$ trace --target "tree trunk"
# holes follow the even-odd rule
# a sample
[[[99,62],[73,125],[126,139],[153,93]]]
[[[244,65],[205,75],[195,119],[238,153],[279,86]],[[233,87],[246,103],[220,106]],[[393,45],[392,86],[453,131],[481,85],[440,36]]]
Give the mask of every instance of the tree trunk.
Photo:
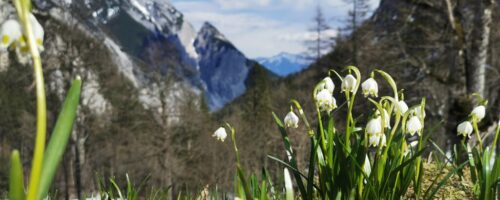
[[[470,48],[469,53],[466,60],[466,83],[467,93],[471,94],[473,93],[477,93],[484,97],[485,93],[485,70],[487,62],[489,41],[492,19],[492,15],[494,4],[494,0],[481,0],[475,12],[473,29],[470,36]]]

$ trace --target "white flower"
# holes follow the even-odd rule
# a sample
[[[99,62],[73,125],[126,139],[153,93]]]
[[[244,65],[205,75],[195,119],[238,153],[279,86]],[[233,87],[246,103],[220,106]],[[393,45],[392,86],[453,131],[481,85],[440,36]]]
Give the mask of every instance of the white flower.
[[[485,106],[481,105],[482,106],[478,106],[473,109],[471,113],[471,116],[475,117],[477,120],[477,122],[481,121],[485,116],[485,110],[486,112]]]
[[[217,129],[212,136],[213,137],[217,138],[216,139],[221,141],[224,142],[225,138],[226,140],[227,134],[225,128],[221,127]]]
[[[370,161],[368,155],[365,155],[365,160],[363,166],[363,172],[368,176],[370,176],[371,172],[371,166]]]
[[[335,86],[331,78],[329,77],[325,77],[321,83],[319,84],[321,84],[319,88],[321,90],[325,89],[327,90],[331,93],[333,93]]]
[[[380,139],[380,135],[378,134],[372,134],[374,135],[369,135],[369,146],[373,146],[374,147],[378,146]]]
[[[357,81],[355,77],[350,74],[343,79],[341,87],[343,92],[354,92],[354,91],[356,87]]]
[[[362,92],[365,97],[371,96],[376,97],[378,97],[378,85],[374,78],[370,78],[366,80],[362,83]]]
[[[419,132],[422,128],[422,124],[418,116],[413,116],[407,121],[406,126],[406,132],[413,136],[415,133]]]
[[[470,137],[471,134],[473,130],[473,128],[472,124],[468,121],[465,121],[461,123],[457,126],[457,131],[458,135],[463,135],[465,138],[465,136]]]
[[[11,44],[19,41],[22,35],[22,32],[21,27],[18,21],[10,19],[11,20],[7,20],[1,25],[0,32],[0,40],[1,38],[0,45],[0,50],[4,50],[8,48]]]
[[[298,126],[299,119],[297,115],[292,111],[291,111],[285,116],[284,121],[286,127],[297,128]]]
[[[382,129],[381,118],[379,117],[378,117],[371,119],[367,124],[366,129],[366,133],[370,135],[374,135],[382,133]]]
[[[325,111],[329,112],[336,108],[337,106],[335,98],[332,95],[327,89],[324,89],[322,90],[316,94],[316,102],[318,105],[321,111]]]
[[[371,146],[375,147],[379,145],[379,142],[382,146],[386,146],[386,138],[385,134],[380,133],[378,134],[369,135],[369,141],[368,139],[369,146]]]
[[[32,27],[34,36],[36,41],[37,46],[40,52],[44,50],[43,46],[44,30],[43,28],[34,16],[30,12],[29,17],[29,19]]]
[[[400,100],[397,105],[399,107],[400,115],[401,115],[405,114],[408,110],[409,109],[406,103],[404,102],[406,101]]]

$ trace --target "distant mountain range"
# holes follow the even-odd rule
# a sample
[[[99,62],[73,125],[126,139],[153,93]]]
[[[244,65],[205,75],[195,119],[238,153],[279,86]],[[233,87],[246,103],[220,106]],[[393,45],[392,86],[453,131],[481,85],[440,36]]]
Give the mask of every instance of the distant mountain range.
[[[308,67],[311,61],[307,59],[303,56],[298,54],[294,54],[283,52],[277,55],[267,58],[261,57],[254,59],[269,70],[278,75],[283,77],[295,73],[299,72]]]
[[[245,82],[248,72],[257,62],[249,59],[241,52],[221,33],[207,21],[200,30],[196,30],[180,11],[175,8],[169,1],[161,0],[103,0],[79,1],[35,0],[35,6],[62,22],[66,24],[66,18],[76,18],[81,31],[88,31],[88,34],[97,40],[102,40],[109,49],[122,74],[138,89],[141,102],[145,107],[154,108],[159,106],[161,88],[158,88],[153,79],[155,73],[162,77],[173,76],[186,87],[178,88],[179,92],[190,90],[204,97],[209,109],[213,111],[219,109],[245,92],[246,88]]]

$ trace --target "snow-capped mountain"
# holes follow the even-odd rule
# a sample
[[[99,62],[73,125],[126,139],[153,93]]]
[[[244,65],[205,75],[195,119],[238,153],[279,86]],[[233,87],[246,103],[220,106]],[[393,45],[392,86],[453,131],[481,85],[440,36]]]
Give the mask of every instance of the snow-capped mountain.
[[[88,32],[103,41],[115,55],[115,60],[120,65],[120,70],[141,91],[142,96],[141,101],[148,107],[157,107],[160,101],[150,100],[158,97],[157,87],[150,78],[159,72],[162,76],[173,75],[181,80],[196,93],[205,95],[210,110],[216,110],[245,92],[245,81],[251,62],[214,27],[207,22],[198,33],[189,22],[184,19],[184,15],[179,11],[167,0],[90,0],[80,1],[36,0],[36,6],[52,14],[64,21],[66,17],[61,17],[61,13],[65,12],[75,17]]]
[[[291,74],[296,73],[308,67],[310,61],[298,54],[294,54],[283,52],[277,55],[267,58],[256,58],[256,61],[271,71],[280,76],[287,76]]]
[[[248,59],[211,24],[206,21],[199,32],[194,43],[196,51],[199,56],[199,62],[201,78],[207,87],[207,98],[209,107],[215,109],[219,109],[227,102],[243,94],[246,88],[245,81],[250,68],[253,66],[254,62]]]

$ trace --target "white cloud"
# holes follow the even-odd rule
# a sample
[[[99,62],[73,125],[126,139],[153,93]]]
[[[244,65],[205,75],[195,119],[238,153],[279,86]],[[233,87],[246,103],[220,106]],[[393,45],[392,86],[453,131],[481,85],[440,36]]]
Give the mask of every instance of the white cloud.
[[[290,41],[301,42],[311,40],[316,40],[318,33],[309,31],[307,32],[289,33],[278,36],[278,39],[285,41]],[[338,33],[336,30],[328,30],[320,34],[322,38],[329,38],[336,37]]]
[[[223,9],[228,9],[226,10],[235,9],[244,9],[256,7],[265,7],[270,5],[271,1],[272,0],[215,0],[216,3]]]
[[[315,8],[319,3],[324,12],[326,19],[338,25],[339,21],[331,21],[333,16],[337,19],[345,17],[350,6],[341,0],[173,0],[174,6],[184,13],[185,18],[197,28],[200,28],[204,21],[209,21],[216,27],[238,48],[249,57],[268,57],[282,52],[299,53],[305,51],[304,41],[315,37],[315,33],[308,32],[308,27],[312,24],[311,20],[314,15]],[[372,8],[378,4],[379,0],[371,0]],[[328,36],[334,36],[338,33],[333,30],[327,33]]]

